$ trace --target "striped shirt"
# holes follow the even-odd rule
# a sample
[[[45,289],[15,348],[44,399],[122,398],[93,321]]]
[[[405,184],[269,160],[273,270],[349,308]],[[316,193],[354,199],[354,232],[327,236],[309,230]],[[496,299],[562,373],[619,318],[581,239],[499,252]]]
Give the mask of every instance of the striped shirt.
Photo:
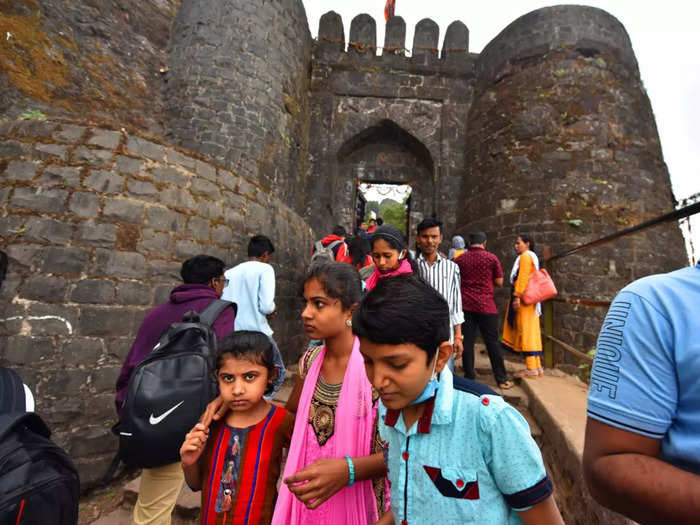
[[[233,428],[220,421],[212,423],[210,438],[201,461],[204,466],[202,489],[202,523],[206,525],[229,525],[236,524],[247,525],[270,524],[277,495],[277,484],[280,473],[283,447],[288,447],[294,424],[294,417],[281,407],[271,406],[270,411],[263,420],[248,428]]]
[[[462,307],[460,270],[457,264],[439,254],[436,260],[432,265],[425,259],[421,253],[416,259],[421,277],[444,297],[448,304],[450,315],[450,342],[454,343],[454,326],[464,322],[464,316]]]

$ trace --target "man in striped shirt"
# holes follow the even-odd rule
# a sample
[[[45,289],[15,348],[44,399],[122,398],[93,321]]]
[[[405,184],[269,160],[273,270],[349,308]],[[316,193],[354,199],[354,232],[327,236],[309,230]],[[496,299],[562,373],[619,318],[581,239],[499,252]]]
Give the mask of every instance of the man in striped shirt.
[[[418,267],[422,278],[442,295],[449,305],[450,319],[450,341],[454,346],[454,358],[460,358],[463,350],[463,337],[461,331],[461,325],[464,321],[464,316],[462,308],[460,271],[458,266],[452,261],[441,255],[438,250],[443,238],[441,229],[442,223],[438,220],[430,218],[424,220],[417,226],[417,243],[420,253],[417,258]],[[452,369],[452,358],[449,363]]]

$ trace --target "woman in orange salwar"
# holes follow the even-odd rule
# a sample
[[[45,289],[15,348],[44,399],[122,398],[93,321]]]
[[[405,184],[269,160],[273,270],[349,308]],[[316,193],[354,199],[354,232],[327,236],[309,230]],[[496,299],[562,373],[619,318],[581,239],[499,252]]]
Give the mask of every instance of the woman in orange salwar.
[[[528,282],[532,273],[539,268],[539,261],[534,251],[534,242],[531,236],[526,234],[520,234],[515,244],[515,249],[518,254],[510,275],[511,293],[503,328],[502,344],[508,350],[520,353],[525,357],[526,369],[516,372],[515,377],[537,377],[543,374],[543,370],[541,362],[542,352],[542,346],[539,317],[541,313],[540,303],[528,305],[523,304],[520,298],[526,290]]]

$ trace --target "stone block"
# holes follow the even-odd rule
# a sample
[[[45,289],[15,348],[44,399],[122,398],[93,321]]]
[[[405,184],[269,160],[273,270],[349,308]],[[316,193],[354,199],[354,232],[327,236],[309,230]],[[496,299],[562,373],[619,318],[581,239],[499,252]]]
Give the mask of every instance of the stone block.
[[[71,293],[71,300],[80,303],[87,303],[110,304],[114,302],[115,294],[115,286],[114,282],[106,280],[86,279],[78,282]]]
[[[7,164],[4,176],[6,180],[11,180],[25,181],[33,179],[37,172],[40,166],[40,162],[28,161],[12,161]]]
[[[156,288],[154,296],[154,305],[161,304],[169,300],[170,294],[173,287],[169,285],[161,285]]]
[[[120,372],[121,366],[104,366],[92,372],[89,379],[91,387],[95,389],[98,392],[104,392],[106,391],[113,392]]]
[[[133,337],[120,337],[107,340],[108,353],[116,358],[119,362],[123,362],[128,354],[128,353],[131,348],[134,341]]]
[[[210,221],[196,216],[193,216],[188,219],[187,229],[186,227],[185,234],[187,237],[191,237],[208,242],[209,241]]]
[[[124,180],[123,177],[112,172],[103,170],[93,170],[85,179],[84,183],[85,187],[89,188],[102,193],[118,193],[122,192]]]
[[[229,246],[232,242],[233,238],[233,233],[230,227],[219,225],[214,228],[211,235],[212,241],[216,244]]]
[[[153,206],[146,208],[147,225],[154,229],[172,232],[178,232],[184,230],[186,216],[181,213],[169,209]]]
[[[165,166],[160,166],[152,169],[152,175],[156,181],[184,187],[189,180],[190,176],[186,173],[173,167]]]
[[[89,164],[93,166],[98,166],[103,167],[108,165],[111,161],[114,154],[111,151],[99,149],[91,149],[85,146],[78,146],[73,153],[73,160],[76,162]]]
[[[127,188],[130,193],[137,196],[142,197],[150,197],[158,194],[158,190],[155,185],[149,182],[144,181],[136,179],[127,179]]]
[[[55,349],[53,339],[48,337],[35,337],[20,335],[8,337],[3,358],[4,362],[11,367],[18,365],[25,365],[35,367],[43,360],[54,359]]]
[[[45,186],[51,186],[55,185],[75,187],[79,186],[80,182],[80,168],[74,167],[65,167],[53,165],[48,165],[42,173],[39,180],[39,184]]]
[[[0,288],[0,300],[5,304],[9,304],[17,294],[19,286],[21,282],[21,275],[14,273],[8,273]],[[5,333],[2,331],[7,329],[7,322],[4,327],[2,322],[0,323],[0,334]]]
[[[92,137],[88,140],[88,144],[95,145],[107,149],[113,150],[118,146],[121,138],[120,132],[98,129],[94,129]]]
[[[217,219],[223,216],[223,212],[222,207],[220,202],[216,201],[208,200],[204,198],[199,198],[197,203],[196,208],[198,215],[211,219]]]
[[[192,180],[191,189],[192,193],[199,195],[204,195],[211,199],[221,199],[221,194],[217,185],[216,184],[205,179],[199,178],[195,178]]]
[[[9,258],[8,267],[13,270],[22,269],[27,269],[31,270],[38,269],[42,264],[44,256],[44,248],[40,246],[28,244],[13,244],[3,248]]]
[[[133,311],[128,308],[103,308],[91,306],[85,306],[81,311],[81,315],[78,326],[78,334],[85,336],[99,336],[103,335],[124,336],[131,336],[130,326],[133,319]]]
[[[59,141],[73,143],[77,142],[84,134],[87,128],[82,126],[78,126],[66,124],[61,124],[60,129],[53,133],[52,138]]]
[[[47,394],[52,397],[67,398],[77,398],[83,389],[87,387],[87,383],[89,376],[89,371],[80,369],[58,369],[47,372],[46,376]]]
[[[98,422],[108,428],[109,428],[117,421],[116,414],[114,410],[114,384],[110,393],[104,393],[92,394],[90,397],[90,402],[86,403],[85,410],[85,415],[92,421]]]
[[[66,160],[67,146],[63,145],[55,144],[45,144],[37,143],[34,147],[34,157],[43,159],[46,158]]]
[[[57,304],[34,303],[29,306],[25,320],[25,322],[31,335],[40,336],[45,335],[50,336],[63,335],[71,335],[76,327],[79,314],[76,307]]]
[[[166,159],[169,164],[177,164],[189,169],[194,169],[196,165],[196,159],[171,148],[166,148]]]
[[[147,251],[160,253],[164,255],[169,255],[173,251],[174,241],[172,233],[160,232],[150,229],[142,229],[142,238],[137,247],[138,251]]]
[[[206,251],[201,245],[192,241],[183,241],[185,240],[176,242],[175,256],[180,259],[187,259],[203,253]]]
[[[69,199],[69,210],[76,215],[82,217],[95,217],[98,215],[100,207],[100,199],[98,195],[85,192],[74,192]]]
[[[183,208],[189,210],[195,209],[196,204],[192,196],[187,192],[185,192],[180,189],[168,188],[160,192],[160,202],[165,205],[175,208]]]
[[[127,149],[136,156],[142,156],[158,162],[163,162],[165,159],[165,148],[162,146],[138,137],[132,136],[128,138],[127,145]]]
[[[68,193],[66,190],[54,189],[44,190],[41,188],[36,189],[31,187],[16,187],[11,200],[11,206],[16,208],[25,209],[48,213],[60,213],[65,210]]]
[[[181,277],[180,273],[181,267],[181,263],[179,262],[155,259],[148,259],[148,279],[157,282],[162,282],[177,283],[181,281]]]
[[[88,456],[93,457],[98,454],[113,452],[116,445],[117,438],[113,435],[108,427],[94,427],[75,434],[70,437],[69,452],[74,457],[79,457]]]
[[[216,168],[210,164],[196,159],[195,173],[200,176],[212,182],[216,182],[217,179],[216,174]]]
[[[78,228],[78,232],[75,240],[100,246],[113,246],[116,240],[116,228],[115,224],[96,223],[92,221],[81,222]]]
[[[63,357],[63,361],[67,366],[74,367],[91,363],[95,363],[102,354],[104,349],[104,345],[101,339],[95,338],[73,337],[68,339],[63,339],[61,347],[61,353]]]
[[[244,197],[235,193],[224,191],[223,193],[224,203],[226,207],[232,208],[236,210],[245,210],[247,203],[247,199]]]
[[[369,15],[365,14],[361,14],[354,17],[351,22],[350,33],[350,41],[358,43],[370,47],[363,53],[373,56],[376,54],[375,48],[376,44],[376,21]],[[355,47],[349,46],[348,52],[353,54],[362,52]]]
[[[46,248],[43,265],[42,269],[44,273],[65,274],[78,274],[84,272],[88,263],[89,253],[85,250],[77,248],[56,246],[51,246]]]
[[[63,278],[40,274],[28,277],[20,288],[20,297],[24,299],[51,302],[63,302],[65,298],[68,282]]]
[[[118,283],[117,288],[117,301],[119,304],[132,305],[146,305],[150,304],[151,286],[138,282],[128,281]]]
[[[0,141],[0,158],[4,158],[23,157],[28,151],[28,144],[17,141],[11,140],[6,141]]]
[[[141,159],[134,158],[121,155],[117,155],[116,162],[115,170],[120,173],[139,174],[142,170],[144,166],[144,161]]]
[[[93,273],[110,277],[119,277],[135,279],[141,279],[145,277],[145,261],[144,256],[138,253],[108,250],[98,249],[93,267]]]
[[[122,198],[114,198],[106,197],[104,205],[103,214],[106,217],[113,218],[127,222],[141,223],[145,206],[144,203]]]

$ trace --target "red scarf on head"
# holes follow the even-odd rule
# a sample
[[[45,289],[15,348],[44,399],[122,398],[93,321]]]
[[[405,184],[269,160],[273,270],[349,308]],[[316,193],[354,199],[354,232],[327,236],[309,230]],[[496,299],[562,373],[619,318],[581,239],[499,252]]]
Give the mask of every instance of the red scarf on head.
[[[377,284],[379,279],[404,274],[412,274],[413,271],[408,259],[404,258],[398,268],[390,272],[384,274],[380,273],[378,267],[375,266],[375,271],[369,276],[365,282],[366,288],[369,291],[373,289]]]

